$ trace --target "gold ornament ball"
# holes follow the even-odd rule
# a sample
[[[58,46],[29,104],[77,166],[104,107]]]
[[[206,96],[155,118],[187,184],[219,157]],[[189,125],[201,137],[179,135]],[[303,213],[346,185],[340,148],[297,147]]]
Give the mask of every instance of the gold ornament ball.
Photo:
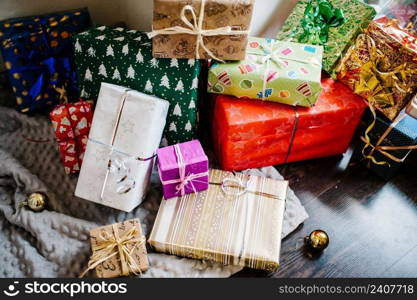
[[[305,243],[311,250],[318,251],[322,251],[328,247],[329,243],[329,237],[327,233],[325,231],[321,230],[313,230],[309,235],[305,237]]]
[[[27,200],[27,206],[34,211],[38,212],[39,211],[43,210],[45,208],[47,199],[45,194],[39,192],[35,192],[35,193],[30,194]]]

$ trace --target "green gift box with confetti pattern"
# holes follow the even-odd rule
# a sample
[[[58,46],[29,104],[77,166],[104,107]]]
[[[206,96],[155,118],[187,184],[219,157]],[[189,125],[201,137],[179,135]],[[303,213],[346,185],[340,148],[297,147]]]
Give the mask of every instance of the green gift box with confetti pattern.
[[[298,43],[277,41],[272,39],[249,37],[247,51],[245,60],[221,63],[217,62],[211,65],[208,77],[208,92],[212,93],[232,95],[237,97],[279,102],[284,104],[310,107],[314,105],[321,91],[321,76],[323,47]]]
[[[162,141],[162,145],[170,145],[191,140],[196,137],[199,92],[198,88],[201,69],[200,61],[193,59],[158,59],[152,57],[152,48],[151,43],[145,33],[121,28],[114,29],[104,26],[100,26],[74,36],[75,59],[80,89],[82,98],[96,100],[99,93],[101,82],[105,82],[119,85],[150,94],[169,101],[170,105],[166,127]]]
[[[333,75],[338,62],[361,31],[366,27],[376,14],[374,8],[366,4],[360,0],[309,0],[305,1],[299,1],[285,22],[277,36],[278,40],[298,42],[324,46],[323,69]]]

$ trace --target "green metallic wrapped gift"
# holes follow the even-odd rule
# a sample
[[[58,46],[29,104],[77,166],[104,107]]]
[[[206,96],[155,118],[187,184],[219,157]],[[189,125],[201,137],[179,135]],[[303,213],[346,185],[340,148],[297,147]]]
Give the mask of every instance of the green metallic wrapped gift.
[[[356,37],[368,24],[376,14],[374,8],[359,0],[308,0],[306,1],[299,1],[277,35],[277,39],[324,46],[323,69],[333,76],[333,74],[339,60],[347,50],[350,45],[354,42]]]
[[[321,90],[321,66],[323,51],[323,47],[289,42],[283,42],[269,39],[249,37],[246,59],[241,61],[220,63],[216,62],[210,68],[208,78],[208,92],[231,95],[241,98],[247,98],[274,101],[286,104],[310,107],[316,102]]]
[[[74,36],[75,48],[75,59],[82,98],[96,100],[99,93],[101,82],[105,82],[119,85],[150,94],[169,101],[170,106],[162,145],[170,145],[191,140],[196,137],[198,100],[199,96],[198,87],[201,66],[199,60],[189,59],[157,59],[152,57],[152,48],[151,43],[146,34],[133,30],[126,30],[122,28],[112,29],[108,27],[100,26]]]

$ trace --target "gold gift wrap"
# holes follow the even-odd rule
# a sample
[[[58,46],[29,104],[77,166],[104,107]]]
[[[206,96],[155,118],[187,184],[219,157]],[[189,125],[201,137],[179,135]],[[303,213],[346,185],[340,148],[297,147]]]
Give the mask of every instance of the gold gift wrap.
[[[409,102],[414,94],[417,90],[417,37],[412,34],[407,30],[399,26],[396,21],[385,18],[381,18],[370,23],[369,27],[358,37],[355,44],[350,48],[338,67],[338,79],[348,85],[354,92],[367,99],[370,105],[379,110],[390,120],[394,120],[398,114]]]
[[[238,265],[258,269],[273,271],[278,268],[280,250],[282,226],[288,182],[261,177],[210,169],[210,188],[205,191],[167,200],[162,199],[156,220],[148,242],[157,251],[190,258],[215,261],[224,264]]]
[[[98,278],[110,278],[131,275],[140,275],[149,268],[146,247],[146,240],[142,232],[139,219],[132,219],[119,223],[95,228],[90,231],[90,235],[91,245],[93,253],[88,264],[88,269],[80,276],[82,277],[89,270],[95,269]]]
[[[153,56],[157,58],[199,58],[204,59],[213,58],[223,60],[241,60],[245,58],[245,54],[248,34],[255,0],[187,0],[183,1],[173,0],[154,0],[153,32],[150,33],[153,38]],[[203,7],[203,13],[199,10]]]

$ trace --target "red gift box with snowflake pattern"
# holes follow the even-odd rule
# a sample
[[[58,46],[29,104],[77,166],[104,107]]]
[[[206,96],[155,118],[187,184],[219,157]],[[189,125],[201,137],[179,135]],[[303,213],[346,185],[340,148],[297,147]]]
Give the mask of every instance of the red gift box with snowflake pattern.
[[[346,86],[331,79],[322,79],[322,85],[323,89],[315,106],[308,108],[291,106],[277,103],[252,101],[225,95],[217,95],[215,99],[212,136],[217,159],[222,169],[231,171],[249,169],[341,154],[346,151],[356,129],[367,106],[363,98],[356,95]]]
[[[88,101],[81,101],[76,103],[57,105],[50,114],[50,118],[54,129],[62,162],[66,173],[69,174],[79,172],[82,162],[87,143],[89,131],[90,129],[93,115],[92,108],[92,103]]]

